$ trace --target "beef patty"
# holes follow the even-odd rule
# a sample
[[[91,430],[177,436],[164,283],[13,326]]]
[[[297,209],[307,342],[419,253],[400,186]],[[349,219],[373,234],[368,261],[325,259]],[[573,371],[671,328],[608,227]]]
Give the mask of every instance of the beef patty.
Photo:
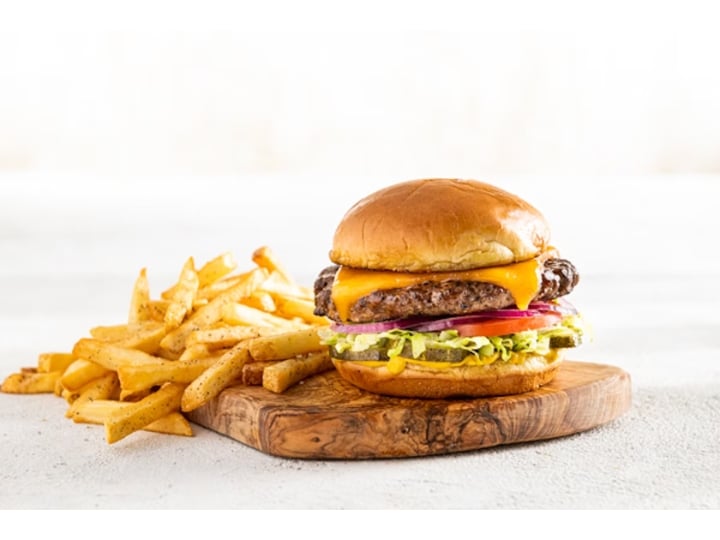
[[[490,283],[470,281],[450,280],[442,282],[429,281],[408,287],[375,291],[359,299],[350,308],[349,321],[358,323],[380,321],[407,317],[416,315],[431,316],[459,315],[491,309],[501,309],[515,306],[515,300],[507,289]],[[538,301],[547,301],[569,294],[578,283],[579,275],[573,264],[566,259],[550,258],[542,263],[540,290],[533,300]],[[314,284],[315,303],[315,314],[340,321],[337,311],[331,297],[332,284],[339,266],[331,266],[324,269],[319,275]]]

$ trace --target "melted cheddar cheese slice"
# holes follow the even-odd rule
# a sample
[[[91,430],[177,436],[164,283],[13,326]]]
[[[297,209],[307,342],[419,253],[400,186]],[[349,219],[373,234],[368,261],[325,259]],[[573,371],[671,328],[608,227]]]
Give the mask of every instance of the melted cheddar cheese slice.
[[[384,290],[407,287],[430,281],[439,282],[451,280],[486,282],[505,288],[511,293],[519,309],[527,309],[529,304],[538,292],[541,284],[540,264],[536,258],[528,261],[495,267],[453,272],[414,273],[355,269],[349,267],[341,266],[335,277],[332,292],[332,299],[340,317],[344,321],[348,320],[350,308],[357,300],[377,290]]]

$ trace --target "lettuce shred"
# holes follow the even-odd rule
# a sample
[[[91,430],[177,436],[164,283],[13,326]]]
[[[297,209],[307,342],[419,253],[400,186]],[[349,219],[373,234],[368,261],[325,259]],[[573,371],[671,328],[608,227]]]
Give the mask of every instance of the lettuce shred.
[[[579,315],[565,316],[558,325],[547,329],[529,330],[503,336],[485,337],[460,337],[455,329],[438,332],[421,332],[410,330],[396,329],[378,333],[364,334],[341,333],[326,329],[321,332],[324,344],[331,346],[339,353],[348,352],[360,352],[373,349],[386,350],[390,359],[399,356],[409,342],[413,359],[421,358],[427,349],[460,349],[480,360],[487,361],[509,361],[513,353],[546,354],[550,351],[549,343],[551,337],[572,336],[582,339],[586,333],[585,326]]]

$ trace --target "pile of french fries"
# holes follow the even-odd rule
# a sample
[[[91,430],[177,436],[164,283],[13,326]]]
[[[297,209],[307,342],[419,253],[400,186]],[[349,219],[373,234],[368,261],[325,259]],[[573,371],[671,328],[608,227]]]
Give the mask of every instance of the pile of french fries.
[[[280,393],[310,376],[332,369],[332,364],[318,334],[318,329],[328,324],[328,320],[314,315],[312,291],[296,283],[267,246],[263,246],[252,253],[253,268],[241,273],[236,272],[238,266],[231,253],[220,254],[197,270],[192,257],[185,263],[176,282],[156,299],[151,298],[146,269],[142,269],[133,287],[127,323],[90,328],[90,336],[79,339],[70,352],[40,353],[36,367],[23,368],[5,379],[0,390],[9,393],[53,393],[65,399],[69,406],[65,416],[76,422],[104,424],[107,443],[114,443],[139,430],[190,436],[194,433],[184,413],[194,410],[211,400],[232,384],[261,385],[271,392]]]

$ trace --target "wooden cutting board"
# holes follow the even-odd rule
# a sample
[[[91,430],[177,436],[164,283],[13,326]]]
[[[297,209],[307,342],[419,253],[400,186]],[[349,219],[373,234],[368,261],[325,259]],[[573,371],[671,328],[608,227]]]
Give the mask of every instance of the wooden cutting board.
[[[360,390],[343,381],[335,371],[313,377],[281,394],[274,394],[260,387],[235,386],[227,389],[211,402],[188,415],[192,421],[271,455],[309,459],[360,459],[435,455],[473,450],[500,445],[559,437],[583,431],[611,421],[629,409],[631,402],[631,383],[629,374],[617,367],[592,363],[564,361],[554,381],[536,391],[513,396],[446,400],[426,400],[384,397]]]

